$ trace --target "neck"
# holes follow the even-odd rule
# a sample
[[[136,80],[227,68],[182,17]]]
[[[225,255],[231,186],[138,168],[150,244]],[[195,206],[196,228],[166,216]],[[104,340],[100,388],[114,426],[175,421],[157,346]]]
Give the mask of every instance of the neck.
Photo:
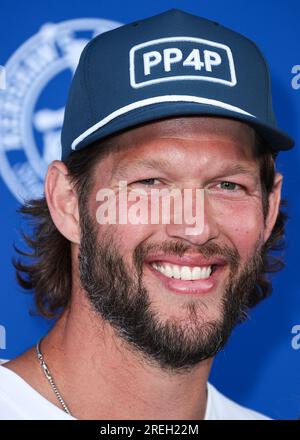
[[[143,359],[139,353],[131,348],[115,334],[111,326],[105,322],[90,309],[88,304],[78,295],[67,312],[66,311],[51,331],[42,342],[42,352],[49,368],[63,397],[73,416],[79,419],[185,419],[198,420],[204,418],[206,406],[206,386],[212,360],[207,360],[200,363],[188,373],[176,374],[164,371]],[[55,371],[59,372],[56,378]]]

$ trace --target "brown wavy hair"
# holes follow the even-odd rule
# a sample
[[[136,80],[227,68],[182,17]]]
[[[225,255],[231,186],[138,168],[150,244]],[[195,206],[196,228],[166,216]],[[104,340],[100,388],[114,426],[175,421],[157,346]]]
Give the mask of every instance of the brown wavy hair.
[[[51,217],[45,196],[41,198],[27,201],[17,210],[28,219],[32,228],[32,235],[22,232],[22,235],[31,251],[27,252],[14,247],[19,257],[13,259],[17,280],[21,287],[34,293],[35,304],[38,313],[43,316],[49,318],[59,317],[70,302],[72,287],[71,256],[71,242],[63,236],[56,227]],[[64,162],[68,170],[69,178],[78,194],[79,205],[83,212],[93,180],[93,172],[98,162],[111,151],[113,147],[112,138],[91,144],[88,148],[72,153]],[[282,199],[276,222],[269,238],[262,248],[263,269],[259,278],[249,307],[252,307],[272,293],[272,284],[268,274],[281,270],[284,266],[282,255],[276,256],[273,252],[282,250],[285,245],[285,226],[287,215],[283,208],[288,204]],[[268,196],[272,191],[274,183],[276,153],[266,147],[262,139],[257,135],[255,152],[260,165],[260,174],[262,190],[263,210],[265,219],[268,211]]]

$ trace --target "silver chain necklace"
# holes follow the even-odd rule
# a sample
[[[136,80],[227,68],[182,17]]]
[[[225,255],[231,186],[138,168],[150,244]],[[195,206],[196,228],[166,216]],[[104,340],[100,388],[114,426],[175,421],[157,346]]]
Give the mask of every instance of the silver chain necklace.
[[[72,415],[64,401],[55,383],[47,365],[45,361],[42,353],[40,347],[41,342],[43,338],[42,338],[37,342],[36,346],[36,350],[37,356],[40,362],[41,367],[54,392],[64,411],[68,414],[72,416]]]

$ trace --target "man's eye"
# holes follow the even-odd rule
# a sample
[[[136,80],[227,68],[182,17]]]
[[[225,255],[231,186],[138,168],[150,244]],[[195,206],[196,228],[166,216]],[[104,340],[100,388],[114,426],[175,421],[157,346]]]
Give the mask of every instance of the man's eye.
[[[149,178],[147,179],[143,179],[136,182],[134,183],[140,183],[144,185],[150,186],[161,182],[158,179],[154,178]]]
[[[241,185],[232,182],[224,181],[220,183],[221,190],[222,189],[224,189],[229,191],[233,191],[237,189],[241,189]]]

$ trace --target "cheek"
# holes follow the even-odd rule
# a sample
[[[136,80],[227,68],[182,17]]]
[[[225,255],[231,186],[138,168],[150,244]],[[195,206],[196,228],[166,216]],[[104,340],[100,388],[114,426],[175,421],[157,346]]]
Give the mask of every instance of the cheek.
[[[100,228],[106,228],[104,233],[108,233],[117,248],[119,253],[122,255],[129,255],[131,258],[133,252],[136,248],[139,245],[143,242],[148,240],[155,232],[154,226],[148,225],[134,225],[129,224],[125,225],[117,225],[103,226]]]
[[[253,249],[257,242],[262,240],[264,229],[264,219],[261,206],[256,203],[250,203],[237,203],[229,209],[223,209],[222,213],[217,214],[219,229],[234,245],[238,250],[241,256],[241,257],[246,256],[252,253]]]
[[[146,240],[152,235],[156,233],[159,222],[153,222],[152,219],[150,198],[146,195],[139,195],[135,192],[132,192],[130,197],[127,193],[125,197],[119,194],[116,196],[116,224],[110,228],[114,240],[122,249],[123,254],[132,254],[132,251],[141,243]]]
[[[108,237],[116,247],[119,253],[126,258],[127,255],[130,261],[132,254],[136,247],[147,239],[157,231],[157,224],[152,225],[149,216],[150,211],[147,200],[143,199],[136,201],[130,201],[117,197],[112,203],[103,204],[99,204],[95,211],[95,217],[98,224],[98,233],[99,237],[104,236]]]

